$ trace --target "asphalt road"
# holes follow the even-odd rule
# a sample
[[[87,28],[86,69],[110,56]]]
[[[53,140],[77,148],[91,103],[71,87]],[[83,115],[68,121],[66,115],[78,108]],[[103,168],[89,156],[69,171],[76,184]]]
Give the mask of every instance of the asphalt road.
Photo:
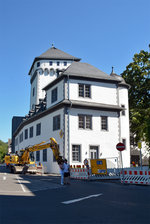
[[[60,186],[60,177],[50,176],[24,175],[26,176],[14,174],[9,174],[4,168],[0,167],[0,224],[53,224],[58,223],[63,224],[63,223],[67,224],[89,223],[93,224],[110,223],[108,224],[114,223],[118,224],[125,223],[137,224],[150,223],[150,186],[123,185],[118,182],[114,183],[110,182],[90,181],[91,182],[86,181],[72,180],[70,186]]]

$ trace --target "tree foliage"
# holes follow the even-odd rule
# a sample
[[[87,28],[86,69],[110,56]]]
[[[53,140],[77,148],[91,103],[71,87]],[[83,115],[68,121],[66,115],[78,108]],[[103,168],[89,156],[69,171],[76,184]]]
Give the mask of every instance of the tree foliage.
[[[8,150],[8,144],[3,142],[3,141],[0,140],[0,163],[3,163],[4,159],[5,156]]]
[[[139,54],[135,54],[133,58],[133,62],[130,63],[126,68],[126,69],[121,75],[130,86],[131,86],[129,90],[129,103],[130,119],[131,131],[135,137],[136,144],[139,140],[144,140],[150,148],[150,55],[147,51],[141,50]]]

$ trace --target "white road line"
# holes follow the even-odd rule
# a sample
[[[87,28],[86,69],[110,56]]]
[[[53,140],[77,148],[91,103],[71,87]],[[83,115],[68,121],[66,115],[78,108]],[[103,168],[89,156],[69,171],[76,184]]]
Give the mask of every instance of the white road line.
[[[6,180],[6,176],[3,176],[3,180]]]
[[[27,192],[26,191],[24,187],[21,183],[19,178],[18,177],[17,175],[17,179],[19,183],[20,184],[23,191],[23,192]]]
[[[73,203],[87,199],[94,197],[97,197],[103,195],[102,193],[98,194],[92,195],[85,197],[81,198],[72,200],[61,202],[61,203],[65,204],[69,204]]]

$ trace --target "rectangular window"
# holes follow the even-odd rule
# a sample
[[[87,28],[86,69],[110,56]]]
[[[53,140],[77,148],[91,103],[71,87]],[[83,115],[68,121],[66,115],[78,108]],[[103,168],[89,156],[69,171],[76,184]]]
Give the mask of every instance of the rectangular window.
[[[52,66],[53,64],[52,60],[51,62],[50,60],[49,65]]]
[[[98,159],[98,146],[90,146],[90,159]]]
[[[79,123],[79,129],[92,129],[92,116],[90,115],[78,115]]]
[[[57,66],[61,65],[60,64],[60,62],[57,62]]]
[[[64,62],[64,66],[67,66],[67,62]]]
[[[36,161],[40,161],[40,151],[36,151]]]
[[[16,138],[15,141],[15,146],[19,145],[18,144],[18,138]]]
[[[81,162],[81,146],[79,145],[72,145],[72,161],[75,162]]]
[[[122,116],[125,116],[125,105],[121,105],[121,106],[123,109],[123,111],[121,113]]]
[[[106,130],[107,132],[108,128],[108,117],[104,116],[102,116],[101,119],[101,130]]]
[[[43,152],[43,162],[47,162],[47,149],[44,149]]]
[[[25,129],[25,139],[28,139],[28,129]]]
[[[34,126],[30,127],[30,135],[29,135],[31,139],[33,136],[33,127]]]
[[[79,95],[80,97],[84,97],[84,85],[83,84],[79,84]]]
[[[58,116],[53,117],[53,131],[61,129],[60,128],[60,115],[56,115]]]
[[[84,124],[84,116],[83,115],[79,115],[79,128],[80,128],[84,129],[85,125]]]
[[[89,85],[84,84],[80,84],[78,85],[79,89],[79,97],[86,97],[91,98],[91,86]]]
[[[90,89],[90,85],[85,85],[85,97],[86,97],[90,98],[91,96]]]
[[[37,67],[41,66],[40,65],[40,62],[37,62]]]
[[[38,123],[36,126],[36,136],[40,135],[41,133],[41,123]]]
[[[87,116],[89,115],[85,116],[86,122],[85,123],[86,127],[84,128],[88,129],[92,129],[92,116]]]
[[[57,102],[57,88],[56,88],[52,90],[51,99],[51,103],[55,102],[56,100]]]
[[[23,140],[23,131],[19,136],[19,142],[21,143]]]
[[[19,136],[19,143],[21,143],[21,133]]]

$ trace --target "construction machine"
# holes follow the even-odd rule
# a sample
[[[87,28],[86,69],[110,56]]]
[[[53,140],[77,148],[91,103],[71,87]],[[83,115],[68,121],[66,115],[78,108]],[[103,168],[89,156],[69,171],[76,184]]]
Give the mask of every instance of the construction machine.
[[[5,156],[5,162],[7,167],[9,167],[12,173],[27,173],[25,172],[31,173],[35,173],[37,172],[37,168],[34,160],[34,156],[33,152],[43,150],[49,148],[51,148],[53,152],[53,154],[58,164],[61,163],[62,159],[62,156],[60,156],[59,148],[57,142],[54,138],[50,138],[50,142],[46,143],[44,141],[38,144],[31,146],[27,147],[24,149],[22,149],[14,154],[10,154]]]

